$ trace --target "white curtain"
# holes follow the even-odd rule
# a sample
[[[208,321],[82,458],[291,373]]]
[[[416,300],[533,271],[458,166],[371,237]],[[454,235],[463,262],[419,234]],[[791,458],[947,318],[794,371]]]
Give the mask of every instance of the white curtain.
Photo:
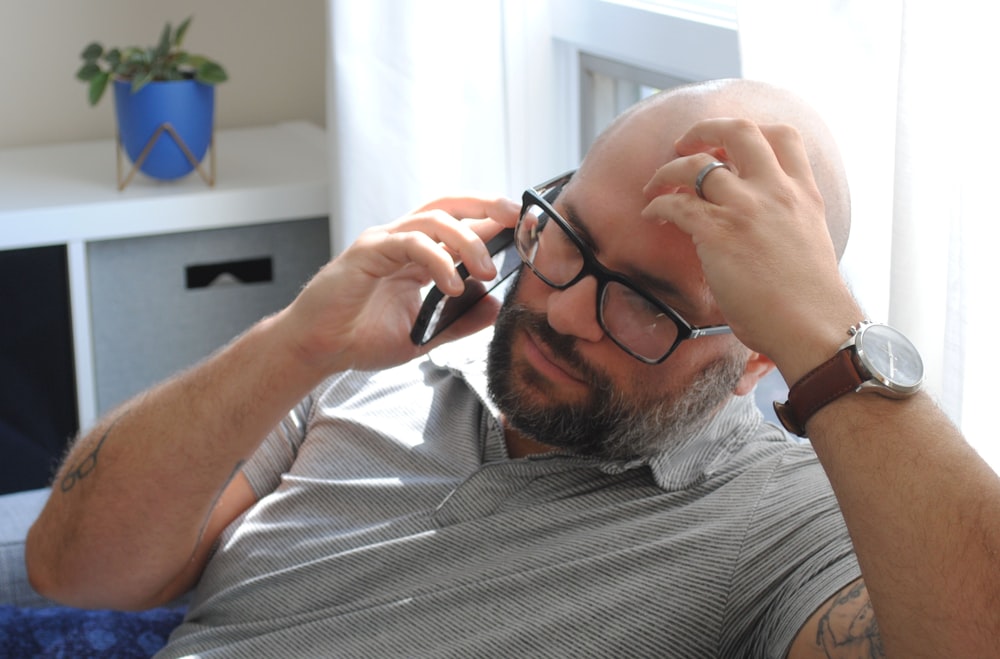
[[[1000,212],[996,199],[1000,173],[1000,121],[997,117],[996,84],[998,59],[988,48],[995,42],[998,11],[993,4],[970,0],[933,3],[917,0],[751,0],[738,5],[743,76],[776,82],[799,92],[822,110],[841,143],[852,186],[854,213],[851,239],[843,264],[845,274],[872,318],[889,322],[906,332],[922,350],[931,392],[993,468],[1000,470],[1000,448],[990,414],[997,386],[992,377],[1000,363],[994,344],[997,293],[1000,283],[998,247]]]
[[[457,191],[497,194],[508,190],[508,174],[503,59],[502,0],[328,0],[329,40],[328,129],[333,157],[332,229],[334,251],[341,251],[367,226],[389,222],[428,200]]]

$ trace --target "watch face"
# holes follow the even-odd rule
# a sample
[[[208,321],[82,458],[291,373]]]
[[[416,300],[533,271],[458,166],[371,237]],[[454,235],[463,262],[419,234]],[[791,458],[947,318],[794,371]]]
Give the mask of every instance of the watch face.
[[[856,342],[857,354],[866,368],[871,372],[872,376],[890,389],[901,394],[911,393],[920,387],[923,377],[923,366],[921,358],[915,347],[902,333],[886,325],[875,324],[864,327],[858,336]]]

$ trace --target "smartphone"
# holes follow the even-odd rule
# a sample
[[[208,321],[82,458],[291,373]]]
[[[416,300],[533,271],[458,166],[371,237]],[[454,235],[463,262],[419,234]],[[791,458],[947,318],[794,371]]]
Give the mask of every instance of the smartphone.
[[[497,275],[491,280],[485,282],[470,278],[466,268],[461,262],[455,266],[465,283],[465,291],[457,297],[446,296],[436,285],[429,285],[410,335],[412,342],[417,345],[423,345],[430,341],[480,300],[488,294],[501,295],[506,290],[500,286],[522,265],[515,246],[513,229],[505,229],[485,244],[496,267]]]

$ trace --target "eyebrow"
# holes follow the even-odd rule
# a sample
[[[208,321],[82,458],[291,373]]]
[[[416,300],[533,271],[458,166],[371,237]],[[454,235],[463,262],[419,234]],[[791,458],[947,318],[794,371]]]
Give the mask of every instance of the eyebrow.
[[[616,271],[626,276],[629,280],[661,301],[670,300],[669,306],[681,306],[685,307],[684,311],[695,313],[698,307],[673,283],[640,270],[631,270],[626,272]],[[600,249],[573,205],[565,202],[561,204],[564,209],[563,219],[569,224],[596,256],[600,255]]]

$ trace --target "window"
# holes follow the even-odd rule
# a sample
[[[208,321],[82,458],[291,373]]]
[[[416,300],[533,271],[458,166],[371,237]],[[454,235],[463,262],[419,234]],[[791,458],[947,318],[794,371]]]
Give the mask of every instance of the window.
[[[572,155],[577,161],[599,132],[624,109],[657,90],[699,80],[740,76],[740,68],[736,26],[735,0],[551,0],[552,32],[566,61],[561,65],[568,87],[563,88],[569,97],[579,99],[576,136],[570,140],[577,151]]]
[[[636,102],[659,91],[692,81],[652,71],[597,57],[580,52],[580,145],[581,153],[585,152],[599,133],[616,117]]]

